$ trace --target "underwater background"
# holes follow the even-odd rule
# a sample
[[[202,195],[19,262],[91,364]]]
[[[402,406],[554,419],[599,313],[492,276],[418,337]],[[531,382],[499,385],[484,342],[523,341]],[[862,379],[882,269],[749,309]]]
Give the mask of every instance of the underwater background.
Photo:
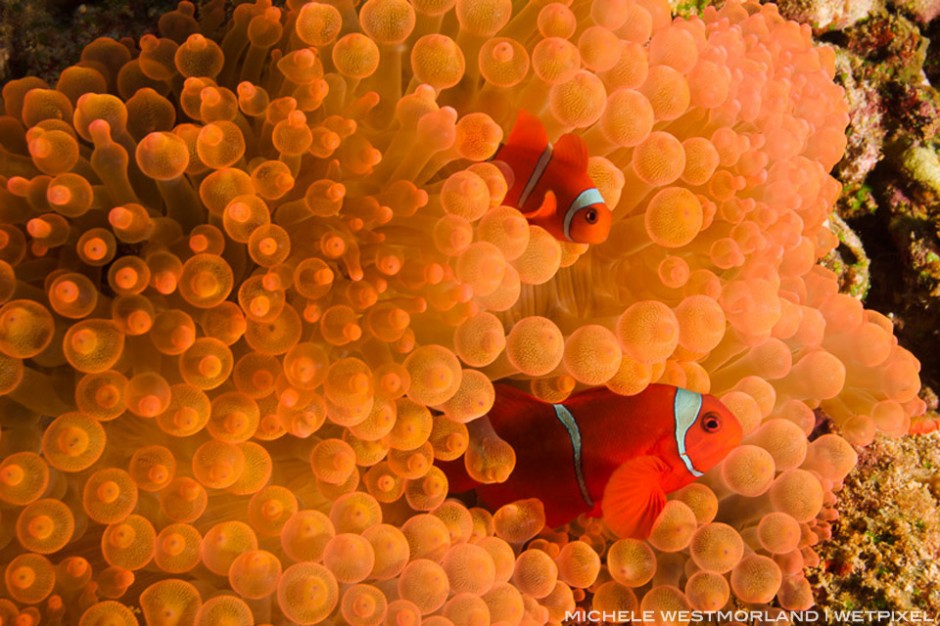
[[[754,5],[615,0],[567,3],[340,1],[304,10],[305,2],[243,4],[16,2],[0,4],[0,81],[4,82],[0,140],[0,550],[2,623],[411,624],[556,623],[576,607],[613,611],[734,608],[939,610],[936,427],[938,254],[937,46],[940,5],[929,2],[801,2]],[[549,530],[534,500],[490,511],[447,498],[447,480],[433,462],[462,458],[482,474],[488,470],[467,429],[493,404],[493,381],[509,378],[551,403],[598,384],[629,396],[658,381],[720,396],[745,425],[745,443],[698,482],[675,493],[648,540],[619,538],[594,517]],[[557,241],[500,203],[506,183],[487,161],[521,108],[538,113],[552,136],[574,130],[590,145],[590,171],[616,217],[611,239],[594,247]]]

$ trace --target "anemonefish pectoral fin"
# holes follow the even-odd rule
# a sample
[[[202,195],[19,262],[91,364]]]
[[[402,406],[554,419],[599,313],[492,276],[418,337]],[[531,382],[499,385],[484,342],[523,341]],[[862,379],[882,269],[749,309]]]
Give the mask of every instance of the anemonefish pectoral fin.
[[[521,214],[528,220],[537,220],[546,219],[554,216],[557,210],[557,198],[552,190],[548,190],[545,194],[542,204],[536,210]]]
[[[604,490],[602,501],[603,518],[609,528],[620,537],[646,538],[653,523],[663,509],[666,503],[666,494],[662,486],[663,479],[669,471],[668,466],[658,457],[642,456],[630,460],[614,471]]]
[[[570,164],[575,172],[583,172],[587,170],[588,161],[589,155],[587,146],[585,142],[580,136],[569,133],[566,133],[560,137],[553,147],[553,156],[558,160]]]
[[[540,120],[534,115],[523,109],[520,109],[515,122],[506,141],[506,145],[521,147],[540,152],[548,145],[548,137],[544,126]]]

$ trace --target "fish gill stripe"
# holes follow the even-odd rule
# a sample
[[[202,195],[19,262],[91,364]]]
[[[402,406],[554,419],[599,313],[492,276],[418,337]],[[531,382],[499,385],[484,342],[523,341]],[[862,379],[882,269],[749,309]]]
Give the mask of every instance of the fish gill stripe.
[[[557,417],[567,431],[572,443],[574,455],[574,466],[576,477],[581,495],[588,506],[593,507],[594,504],[589,494],[584,476],[582,464],[582,443],[580,431],[576,421],[574,417],[567,408],[560,404],[553,404],[554,409]]]
[[[573,218],[578,211],[591,205],[604,203],[604,199],[597,188],[588,188],[580,193],[572,202],[566,213],[564,220],[563,227],[564,236],[570,241],[570,228]]]
[[[701,394],[683,389],[677,388],[674,402],[675,438],[680,458],[690,473],[697,477],[704,474],[695,468],[686,450],[685,438],[688,431],[697,419],[702,405],[702,398]]]
[[[533,171],[522,192],[518,201],[520,211],[533,192],[545,171],[551,159],[553,150],[551,143],[548,143],[539,158]]]

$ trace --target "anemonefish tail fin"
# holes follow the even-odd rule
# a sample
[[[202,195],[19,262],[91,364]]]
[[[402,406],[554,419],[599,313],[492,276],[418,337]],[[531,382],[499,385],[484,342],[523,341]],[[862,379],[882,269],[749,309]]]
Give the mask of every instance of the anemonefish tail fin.
[[[668,471],[668,467],[661,459],[651,456],[642,456],[630,460],[614,471],[604,490],[602,501],[603,518],[609,528],[620,537],[647,538],[654,521],[666,505],[666,494],[662,487],[662,481]]]
[[[458,458],[457,460],[449,461],[444,461],[436,460],[434,465],[443,471],[448,480],[448,491],[451,493],[462,493],[478,487],[480,483],[474,480],[466,470],[463,458]]]
[[[515,173],[510,164],[506,161],[499,158],[498,152],[490,161],[500,172],[506,180],[507,189],[512,189],[515,184]]]
[[[553,157],[558,160],[569,164],[578,172],[582,172],[587,170],[588,161],[589,155],[587,146],[585,142],[580,136],[569,133],[566,133],[560,137],[553,147]]]
[[[548,137],[544,126],[540,120],[534,115],[523,109],[520,109],[515,122],[505,143],[508,146],[515,146],[522,147],[526,149],[540,151],[544,150],[548,143]]]
[[[544,219],[548,218],[554,215],[557,210],[557,198],[552,190],[548,190],[545,194],[542,204],[536,210],[522,214],[527,220]]]

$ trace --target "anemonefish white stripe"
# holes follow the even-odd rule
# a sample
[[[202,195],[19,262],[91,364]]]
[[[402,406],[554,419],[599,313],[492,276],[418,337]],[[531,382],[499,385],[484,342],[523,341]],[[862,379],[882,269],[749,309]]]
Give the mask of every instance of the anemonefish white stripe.
[[[563,224],[563,230],[564,236],[571,241],[570,232],[571,222],[578,211],[594,204],[603,204],[604,200],[598,189],[594,188],[590,188],[581,192],[572,202],[566,213]]]
[[[702,405],[702,398],[701,394],[677,387],[674,404],[675,437],[680,457],[688,470],[692,475],[697,477],[703,474],[695,468],[687,452],[685,440],[687,432],[696,421]]]
[[[551,143],[548,143],[540,156],[538,161],[523,190],[518,201],[518,206],[523,207],[533,192],[535,188],[545,171],[551,159],[553,150]]]
[[[553,404],[554,409],[557,417],[567,430],[572,443],[574,454],[574,466],[576,477],[581,495],[587,505],[593,507],[594,504],[589,494],[583,473],[582,462],[582,442],[579,428],[574,417],[567,408],[560,404]]]

